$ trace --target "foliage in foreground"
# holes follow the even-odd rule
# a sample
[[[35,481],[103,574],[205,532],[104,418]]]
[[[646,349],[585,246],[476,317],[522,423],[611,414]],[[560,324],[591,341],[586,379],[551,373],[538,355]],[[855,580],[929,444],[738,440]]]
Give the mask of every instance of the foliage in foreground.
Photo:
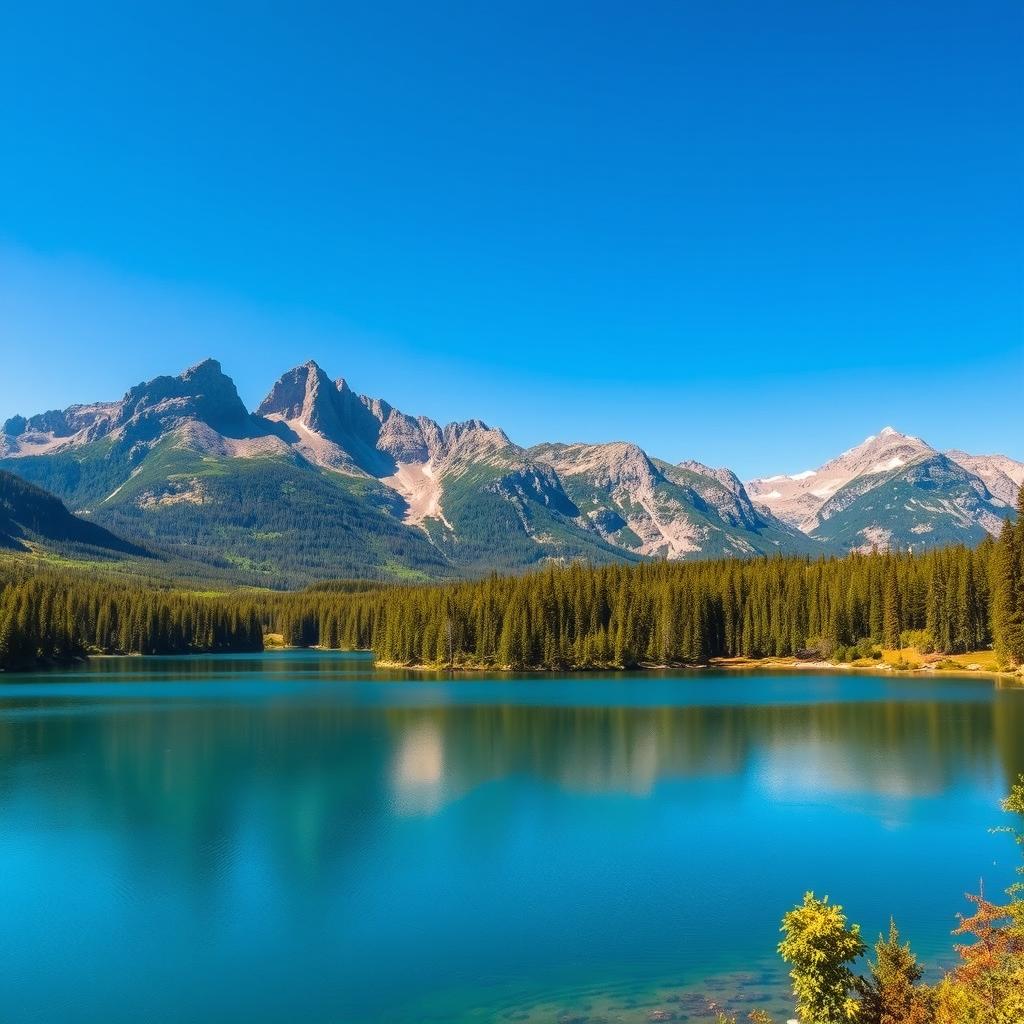
[[[908,944],[902,943],[895,922],[891,922],[888,936],[879,936],[865,977],[854,974],[851,966],[867,951],[858,925],[848,926],[842,908],[807,892],[802,903],[784,915],[779,953],[788,965],[800,1024],[1020,1024],[1024,1019],[1024,882],[1016,882],[1007,889],[1005,903],[995,903],[985,898],[984,891],[966,896],[975,909],[969,916],[962,916],[954,934],[971,939],[956,946],[960,961],[934,985],[922,984],[924,971]],[[1006,812],[1024,816],[1024,776],[1020,777],[1002,807]],[[997,830],[1008,832],[1024,850],[1024,830],[1013,826]],[[764,1011],[754,1011],[749,1018],[754,1024],[772,1024]],[[734,1019],[719,1011],[718,1024],[735,1024]]]

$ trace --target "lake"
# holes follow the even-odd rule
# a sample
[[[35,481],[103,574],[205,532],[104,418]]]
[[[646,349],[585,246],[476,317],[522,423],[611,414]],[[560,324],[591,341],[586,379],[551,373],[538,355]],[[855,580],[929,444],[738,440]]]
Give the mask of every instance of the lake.
[[[0,1015],[6,1024],[183,1022],[324,1024],[340,1022],[643,1021],[658,1006],[696,1023],[712,998],[744,1014],[755,1003],[788,1017],[784,969],[774,955],[780,917],[808,888],[841,902],[871,941],[893,913],[906,936],[932,963],[949,956],[961,895],[983,876],[989,893],[1008,885],[1018,856],[1010,838],[987,831],[1001,820],[998,803],[1024,765],[1024,692],[984,680],[815,673],[656,673],[569,677],[457,677],[377,671],[365,656],[291,651],[248,656],[100,659],[73,670],[0,678]]]

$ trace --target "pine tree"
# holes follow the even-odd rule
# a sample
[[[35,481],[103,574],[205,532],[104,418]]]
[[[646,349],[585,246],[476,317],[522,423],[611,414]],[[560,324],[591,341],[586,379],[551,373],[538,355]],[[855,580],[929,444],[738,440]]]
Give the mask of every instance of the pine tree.
[[[931,1020],[930,992],[919,986],[924,971],[908,944],[902,944],[895,922],[891,920],[888,938],[879,937],[874,947],[875,959],[869,964],[870,978],[858,979],[856,987],[861,997],[858,1024],[928,1024]]]
[[[882,643],[885,648],[893,649],[901,647],[902,619],[902,612],[897,578],[895,571],[890,571],[886,576],[883,609]]]

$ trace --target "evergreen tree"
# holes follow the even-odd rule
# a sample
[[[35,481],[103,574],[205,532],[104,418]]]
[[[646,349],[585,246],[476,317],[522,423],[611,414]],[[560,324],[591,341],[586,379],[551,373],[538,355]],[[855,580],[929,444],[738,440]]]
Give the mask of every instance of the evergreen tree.
[[[902,944],[895,922],[891,920],[888,937],[879,936],[874,948],[875,958],[869,965],[870,979],[858,979],[857,986],[861,999],[858,1021],[862,1024],[930,1024],[932,1013],[928,991],[918,986],[924,972],[908,944]]]

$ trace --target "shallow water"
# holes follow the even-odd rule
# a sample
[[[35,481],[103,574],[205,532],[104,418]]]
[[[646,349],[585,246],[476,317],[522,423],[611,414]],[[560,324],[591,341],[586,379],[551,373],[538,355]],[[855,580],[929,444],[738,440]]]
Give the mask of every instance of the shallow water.
[[[1011,778],[1024,770],[1024,690],[1000,689],[987,680],[803,673],[611,674],[599,677],[446,678],[377,671],[365,656],[290,652],[238,657],[101,659],[76,670],[4,679],[0,692],[0,1014],[5,1022],[299,1022],[645,1020],[655,1006],[697,1022],[709,997],[744,1012],[756,1003],[788,1016],[784,971],[774,956],[779,917],[807,888],[833,896],[872,939],[894,913],[906,936],[933,963],[950,956],[955,912],[982,875],[990,892],[1009,883],[1017,854],[1007,836],[990,834]]]

